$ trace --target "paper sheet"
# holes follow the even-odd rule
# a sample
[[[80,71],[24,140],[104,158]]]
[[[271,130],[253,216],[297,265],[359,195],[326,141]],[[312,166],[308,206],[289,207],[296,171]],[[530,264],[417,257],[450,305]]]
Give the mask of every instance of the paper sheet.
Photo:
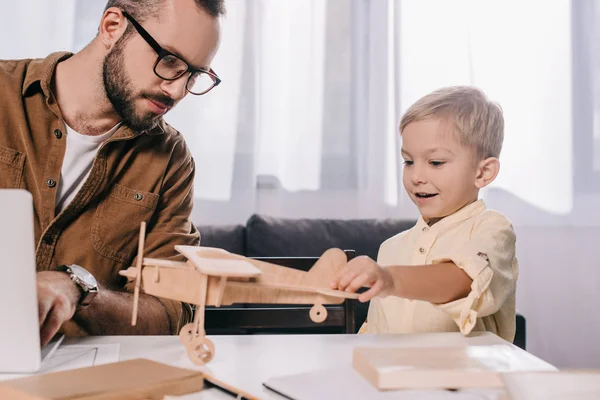
[[[416,390],[378,391],[364,379],[351,367],[343,367],[334,369],[312,371],[307,373],[271,378],[265,382],[265,386],[293,400],[305,400],[321,398],[367,399],[373,399],[440,400],[498,400],[503,399],[503,391],[491,389],[473,389],[457,391],[437,390]]]
[[[119,361],[119,352],[120,348],[119,344],[100,344],[96,345],[68,345],[59,347],[54,354],[42,363],[39,373],[46,373],[95,366]]]
[[[41,374],[100,365],[119,361],[120,344],[116,344],[78,345],[62,345],[58,347],[56,351],[42,362],[41,367],[37,374]],[[30,374],[0,374],[0,381],[31,376]]]

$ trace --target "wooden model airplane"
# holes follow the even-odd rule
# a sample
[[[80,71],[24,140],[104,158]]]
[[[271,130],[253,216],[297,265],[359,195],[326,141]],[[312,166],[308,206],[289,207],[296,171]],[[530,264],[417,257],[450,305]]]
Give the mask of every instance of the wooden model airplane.
[[[313,304],[309,314],[312,321],[319,324],[327,319],[327,311],[323,304],[340,304],[346,299],[356,299],[358,294],[329,289],[327,284],[347,261],[346,253],[339,249],[328,249],[308,272],[293,269],[236,255],[221,249],[195,246],[175,246],[176,250],[187,258],[187,262],[181,262],[143,257],[146,224],[142,222],[139,238],[137,264],[119,273],[122,275],[135,280],[132,326],[136,324],[138,303],[140,290],[150,295],[176,300],[196,305],[194,321],[182,327],[179,336],[182,343],[186,346],[189,358],[196,364],[202,365],[211,361],[215,353],[214,344],[205,336],[204,321],[205,307],[247,303]]]

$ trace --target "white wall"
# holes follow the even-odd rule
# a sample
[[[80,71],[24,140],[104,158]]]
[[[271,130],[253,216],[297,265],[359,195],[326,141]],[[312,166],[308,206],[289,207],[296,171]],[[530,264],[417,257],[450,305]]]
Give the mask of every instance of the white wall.
[[[560,368],[600,368],[600,227],[520,227],[516,226],[520,274],[517,293],[518,310],[527,318],[527,350]]]

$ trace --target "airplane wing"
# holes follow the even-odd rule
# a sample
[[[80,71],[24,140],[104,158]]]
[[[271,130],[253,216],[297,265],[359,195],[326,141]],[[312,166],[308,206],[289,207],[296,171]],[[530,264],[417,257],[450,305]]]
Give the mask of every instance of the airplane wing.
[[[254,277],[259,275],[263,272],[251,263],[245,257],[233,254],[221,249],[206,247],[176,245],[175,249],[187,258],[189,262],[195,266],[201,273],[211,276],[230,277]]]

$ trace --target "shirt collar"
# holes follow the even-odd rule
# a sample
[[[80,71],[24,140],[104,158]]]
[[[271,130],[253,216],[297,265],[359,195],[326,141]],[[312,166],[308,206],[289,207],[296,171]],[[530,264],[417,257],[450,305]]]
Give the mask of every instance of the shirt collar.
[[[44,94],[48,99],[51,94],[51,83],[58,63],[72,56],[74,54],[67,52],[56,52],[43,59],[32,60],[28,66],[23,86],[22,93],[23,97],[27,94],[34,84],[38,83]]]
[[[465,206],[454,213],[445,217],[433,225],[430,229],[440,229],[461,222],[481,213],[487,209],[486,205],[484,201],[480,199],[476,201]],[[422,216],[418,220],[416,226],[418,232],[424,231],[424,228],[429,227]]]
[[[151,136],[156,136],[164,134],[166,130],[167,125],[163,118],[161,118],[156,126],[150,130],[142,131],[133,131],[128,125],[122,124],[112,137],[111,140],[120,140],[131,139],[144,134]]]

